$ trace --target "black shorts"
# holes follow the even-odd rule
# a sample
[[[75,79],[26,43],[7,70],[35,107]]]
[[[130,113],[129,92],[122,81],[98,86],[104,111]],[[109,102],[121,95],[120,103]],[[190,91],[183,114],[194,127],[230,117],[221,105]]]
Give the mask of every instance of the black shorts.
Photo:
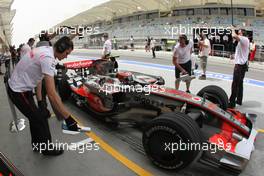
[[[186,63],[184,64],[179,64],[185,71],[186,69],[186,71],[191,77],[192,73],[191,74],[192,70],[192,64],[191,60]],[[175,69],[175,74],[176,78],[180,78],[180,74],[181,72],[176,66]]]

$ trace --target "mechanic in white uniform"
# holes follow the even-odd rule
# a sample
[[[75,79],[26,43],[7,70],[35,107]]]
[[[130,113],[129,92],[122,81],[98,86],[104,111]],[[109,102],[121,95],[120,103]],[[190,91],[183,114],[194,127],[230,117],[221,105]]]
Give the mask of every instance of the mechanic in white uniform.
[[[37,49],[39,47],[48,46],[52,46],[51,40],[58,35],[61,34],[66,27],[59,27],[54,33],[50,34],[48,34],[48,32],[44,30],[42,31],[41,32],[39,36],[39,41],[36,45]],[[42,100],[40,101],[38,101],[38,107],[41,109],[47,109],[47,105],[46,96],[47,95],[45,85],[45,80],[42,81],[42,86],[38,86],[38,92],[41,92]],[[81,34],[77,32],[77,33],[69,35],[68,37],[72,40],[74,38],[78,35],[80,35]]]
[[[211,48],[210,41],[209,41],[204,33],[201,33],[200,38],[201,36],[201,40],[199,41],[199,45],[200,49],[201,49],[199,54],[200,60],[200,65],[202,69],[203,73],[202,74],[199,78],[201,80],[206,80],[207,63],[209,55],[211,51]]]
[[[45,46],[36,48],[24,55],[20,61],[15,68],[11,77],[8,81],[8,94],[13,102],[16,106],[29,120],[32,146],[33,150],[38,152],[40,145],[45,144],[51,143],[51,136],[48,123],[47,118],[48,113],[45,113],[45,111],[38,108],[37,107],[34,101],[33,94],[33,89],[44,79],[46,84],[46,88],[48,97],[53,108],[62,115],[65,119],[67,127],[71,131],[77,131],[78,129],[77,122],[73,119],[71,115],[62,103],[60,98],[56,92],[54,80],[55,64],[55,57],[59,60],[66,58],[68,54],[70,54],[73,49],[73,44],[69,37],[63,37],[54,44],[54,47]],[[48,155],[59,155],[63,153],[63,149],[54,147],[54,150],[44,150],[41,154]],[[37,96],[40,101],[41,97]],[[36,95],[39,95],[38,91]]]
[[[193,45],[193,41],[189,40],[188,40],[186,35],[180,35],[179,38],[179,43],[175,46],[173,54],[173,58],[172,61],[175,66],[175,73],[176,79],[175,83],[175,87],[178,91],[180,84],[180,74],[184,75],[189,74],[191,77],[192,73],[192,67],[191,56]],[[186,81],[186,92],[189,93],[190,93],[190,81]]]
[[[27,43],[28,44],[24,44],[21,49],[20,52],[20,56],[21,58],[26,54],[31,51],[35,42],[35,39],[34,38],[30,38]]]
[[[102,59],[108,59],[111,54],[112,46],[111,40],[109,38],[108,34],[106,33],[104,34],[103,35],[104,41],[105,41],[103,46],[102,55]]]
[[[231,91],[231,95],[229,101],[229,107],[231,108],[235,108],[236,104],[241,105],[242,105],[243,95],[243,83],[245,75],[245,74],[248,70],[248,63],[250,44],[249,40],[246,36],[246,32],[244,29],[240,29],[236,35],[234,28],[232,31],[232,36],[238,43],[235,52],[234,60],[235,64],[233,75],[233,79]]]

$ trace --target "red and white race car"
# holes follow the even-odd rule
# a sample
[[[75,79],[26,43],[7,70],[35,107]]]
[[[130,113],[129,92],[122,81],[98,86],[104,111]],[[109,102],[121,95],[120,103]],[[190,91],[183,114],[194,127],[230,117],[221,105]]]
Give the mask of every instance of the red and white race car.
[[[145,152],[151,161],[160,168],[171,170],[180,170],[196,161],[213,166],[224,168],[236,173],[242,172],[250,158],[252,151],[254,151],[254,143],[257,135],[257,131],[254,127],[254,123],[256,119],[256,115],[242,113],[234,109],[228,109],[228,99],[227,95],[223,89],[217,86],[208,86],[200,90],[197,95],[191,94],[163,86],[165,83],[163,77],[149,75],[130,71],[116,71],[118,70],[115,58],[111,61],[101,60],[88,60],[66,63],[58,68],[57,84],[59,93],[62,99],[65,100],[72,97],[78,106],[86,108],[90,114],[96,117],[111,120],[117,123],[123,120],[114,117],[134,108],[148,109],[152,112],[153,118],[147,118],[144,124],[142,141]]]

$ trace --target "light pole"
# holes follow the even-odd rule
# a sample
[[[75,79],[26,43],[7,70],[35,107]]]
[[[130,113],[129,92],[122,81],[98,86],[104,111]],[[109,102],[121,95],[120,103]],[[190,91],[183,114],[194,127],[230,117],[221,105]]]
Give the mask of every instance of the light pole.
[[[234,19],[233,6],[233,0],[231,0],[231,15],[232,21],[232,25],[234,25]]]

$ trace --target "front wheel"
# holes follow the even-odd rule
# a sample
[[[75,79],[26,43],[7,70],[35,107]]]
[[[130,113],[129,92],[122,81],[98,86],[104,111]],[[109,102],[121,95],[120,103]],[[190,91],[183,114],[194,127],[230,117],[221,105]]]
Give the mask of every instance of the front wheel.
[[[199,147],[190,148],[191,145],[200,145],[202,141],[202,135],[200,130],[196,122],[187,115],[179,112],[169,113],[163,114],[157,118],[153,119],[147,126],[144,130],[142,139],[144,148],[147,155],[152,162],[157,166],[164,169],[171,170],[180,170],[190,165],[194,161],[198,158],[201,151]]]
[[[220,107],[221,109],[226,110],[228,107],[228,97],[225,91],[220,87],[213,85],[209,85],[211,86],[207,86],[200,90],[197,95],[201,97],[205,97],[205,98],[213,103],[214,103]]]

